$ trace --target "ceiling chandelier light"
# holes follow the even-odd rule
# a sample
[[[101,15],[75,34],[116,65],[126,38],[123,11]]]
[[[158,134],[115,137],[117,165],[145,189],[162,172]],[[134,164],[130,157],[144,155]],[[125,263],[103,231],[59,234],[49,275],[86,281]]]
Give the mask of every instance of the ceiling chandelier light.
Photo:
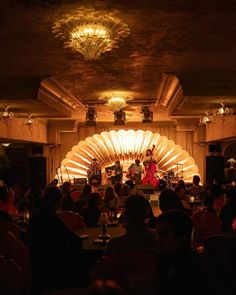
[[[123,23],[118,19],[108,15],[101,16],[99,12],[87,12],[79,10],[70,15],[66,15],[60,20],[55,23],[51,31],[55,34],[55,37],[60,39],[64,41],[64,47],[69,48],[76,52],[78,52],[82,54],[86,60],[96,60],[104,53],[110,51],[114,48],[118,48],[118,42],[120,41],[128,35],[130,31],[127,25]]]
[[[225,106],[224,102],[220,102],[221,106],[219,109],[217,109],[215,113],[216,115],[217,116],[222,119],[224,119],[226,116],[231,115],[234,113],[233,109]]]
[[[7,123],[12,119],[14,118],[14,113],[10,111],[9,110],[10,106],[6,106],[4,111],[0,113],[1,119],[6,123]]]
[[[114,93],[112,94],[107,96],[103,96],[98,99],[101,100],[105,100],[106,102],[105,106],[106,104],[110,109],[110,110],[114,112],[118,112],[127,106],[127,102],[133,99],[133,97],[129,96],[124,96],[118,93]]]
[[[210,112],[206,112],[205,115],[206,116],[201,117],[199,121],[199,123],[201,126],[205,126],[213,122],[213,116]]]

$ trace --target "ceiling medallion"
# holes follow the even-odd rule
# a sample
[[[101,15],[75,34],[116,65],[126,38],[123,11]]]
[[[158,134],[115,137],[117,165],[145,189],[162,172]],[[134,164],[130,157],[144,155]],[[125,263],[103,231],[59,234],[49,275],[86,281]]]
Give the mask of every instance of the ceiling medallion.
[[[127,25],[120,20],[111,16],[107,14],[103,16],[98,12],[90,12],[78,10],[73,13],[65,16],[54,24],[52,31],[55,35],[55,37],[60,39],[64,41],[64,47],[72,49],[74,52],[78,52],[82,54],[87,61],[96,60],[104,53],[110,51],[114,48],[118,48],[118,42],[129,35],[130,31]]]
[[[112,112],[118,112],[127,106],[127,102],[133,99],[133,97],[129,96],[124,96],[120,94],[115,92],[114,94],[102,96],[98,99],[101,100],[105,100],[106,102],[105,106],[106,104]]]

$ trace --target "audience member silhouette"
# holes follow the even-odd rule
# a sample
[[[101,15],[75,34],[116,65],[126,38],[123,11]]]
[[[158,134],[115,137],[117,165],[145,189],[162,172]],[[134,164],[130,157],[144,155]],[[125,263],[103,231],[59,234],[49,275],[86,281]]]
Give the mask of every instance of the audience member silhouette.
[[[227,203],[222,209],[220,215],[222,222],[222,229],[224,233],[228,233],[232,232],[232,223],[234,218],[235,220],[236,216],[236,191],[235,189],[231,189],[227,191],[226,192]]]
[[[102,280],[97,280],[82,294],[85,295],[125,295],[124,291],[120,288],[118,284],[113,281],[109,280],[104,281]]]
[[[222,233],[222,227],[220,217],[218,217],[214,208],[214,199],[210,194],[209,196],[208,194],[204,196],[203,201],[203,207],[201,207],[193,214],[192,218],[194,229],[192,238],[194,247],[196,248],[203,245],[204,243],[204,239],[205,239],[210,236],[220,234]]]
[[[115,211],[118,207],[119,199],[114,190],[112,186],[107,186],[105,190],[104,197],[104,207],[110,210]]]
[[[127,223],[126,226],[126,233],[119,237],[111,239],[108,244],[106,250],[106,254],[109,256],[120,252],[135,251],[146,251],[155,252],[156,250],[155,238],[153,234],[148,229],[145,223],[146,214],[148,209],[146,200],[143,196],[135,195],[134,196],[130,196],[127,200],[125,204],[125,218]]]
[[[84,187],[82,192],[80,196],[79,195],[79,199],[75,202],[74,209],[74,211],[78,213],[81,213],[83,210],[88,204],[90,196],[92,192],[92,187],[88,184],[87,183]]]
[[[69,181],[65,181],[67,182],[64,182],[61,189],[62,193],[62,205],[61,207],[62,211],[72,211],[74,207],[74,203],[73,199],[71,195],[71,183]]]
[[[123,184],[121,190],[120,205],[120,207],[124,207],[126,200],[129,198],[131,189],[130,188],[127,184]]]
[[[170,210],[176,209],[183,210],[183,206],[179,197],[173,190],[169,189],[162,191],[159,198],[159,205],[160,209],[162,212],[163,213]]]
[[[86,208],[84,208],[81,214],[82,215],[87,226],[88,227],[98,227],[98,221],[101,213],[100,206],[101,202],[101,198],[99,193],[92,193],[89,198],[88,205]]]
[[[184,185],[180,184],[175,188],[176,195],[177,194],[180,199],[182,204],[185,209],[190,209],[190,207],[188,199],[186,194],[186,190]]]
[[[210,290],[209,276],[207,263],[197,253],[192,250],[191,243],[192,225],[191,218],[179,210],[173,210],[161,214],[157,219],[157,241],[159,256],[157,268],[157,275],[158,287],[157,294],[162,295],[173,295],[177,294],[186,295],[213,294]]]
[[[76,260],[78,264],[78,253],[82,246],[82,240],[68,229],[62,221],[57,215],[56,211],[60,206],[62,195],[60,190],[55,187],[50,187],[45,191],[44,198],[44,203],[42,207],[31,215],[29,222],[29,243],[31,254],[32,266],[35,282],[38,286],[46,287],[55,286],[60,286],[73,277],[73,272],[76,270],[72,267]]]

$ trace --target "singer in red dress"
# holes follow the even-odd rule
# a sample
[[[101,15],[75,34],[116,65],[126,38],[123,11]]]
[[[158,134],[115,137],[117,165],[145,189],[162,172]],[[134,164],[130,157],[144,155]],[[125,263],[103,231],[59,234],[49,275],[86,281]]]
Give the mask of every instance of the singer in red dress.
[[[145,176],[144,177],[142,180],[142,184],[144,185],[151,184],[155,189],[159,184],[159,180],[155,174],[157,171],[156,162],[154,158],[153,157],[153,151],[155,148],[155,144],[154,146],[153,144],[152,149],[148,149],[146,153],[146,157],[144,159],[143,163],[145,168],[144,169]]]

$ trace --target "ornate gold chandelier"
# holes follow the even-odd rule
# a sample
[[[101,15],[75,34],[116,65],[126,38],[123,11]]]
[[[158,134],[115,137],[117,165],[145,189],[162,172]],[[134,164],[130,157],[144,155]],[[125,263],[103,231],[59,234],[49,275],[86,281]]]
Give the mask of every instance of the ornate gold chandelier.
[[[64,41],[64,47],[69,48],[76,52],[80,52],[84,56],[86,60],[96,60],[104,53],[110,51],[114,48],[118,48],[118,42],[127,36],[130,32],[128,26],[112,16],[108,15],[101,16],[99,12],[93,12],[87,13],[79,10],[70,15],[66,15],[60,20],[55,23],[52,30],[56,37]]]
[[[124,96],[123,94],[116,92],[115,92],[110,95],[105,95],[100,97],[99,100],[103,100],[107,102],[106,103],[105,105],[107,105],[111,111],[116,112],[118,112],[127,106],[127,102],[133,99],[133,97],[129,96]]]

